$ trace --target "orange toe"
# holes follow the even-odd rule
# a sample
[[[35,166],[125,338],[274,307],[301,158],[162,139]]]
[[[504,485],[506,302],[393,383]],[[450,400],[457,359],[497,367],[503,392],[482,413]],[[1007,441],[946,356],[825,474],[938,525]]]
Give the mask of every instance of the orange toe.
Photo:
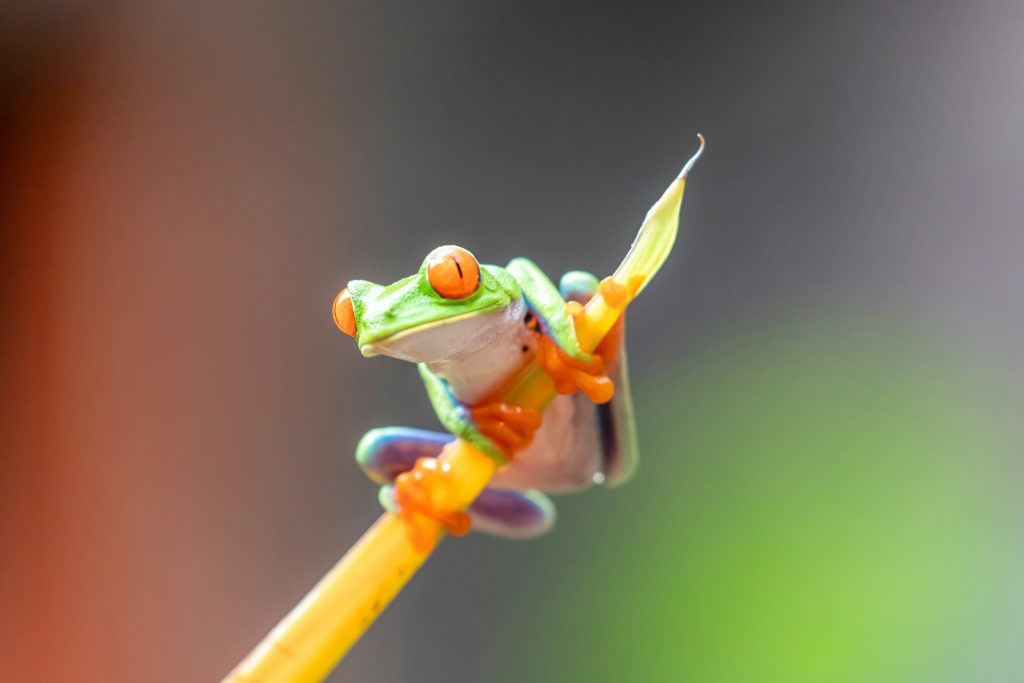
[[[599,292],[609,307],[617,309],[622,309],[628,304],[631,294],[628,287],[617,282],[610,276],[601,281],[599,287]]]

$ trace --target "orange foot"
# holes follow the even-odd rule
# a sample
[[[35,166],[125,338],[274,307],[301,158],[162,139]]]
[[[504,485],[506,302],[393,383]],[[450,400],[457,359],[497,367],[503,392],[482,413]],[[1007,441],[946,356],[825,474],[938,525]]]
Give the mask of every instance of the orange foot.
[[[421,457],[412,469],[398,476],[395,482],[394,497],[399,518],[405,522],[411,543],[416,550],[423,553],[430,552],[438,539],[437,524],[453,535],[462,536],[471,530],[471,521],[469,515],[462,511],[447,509],[441,502],[450,499],[449,492],[454,474],[449,466],[432,457]]]
[[[541,415],[539,411],[496,401],[468,408],[472,420],[479,431],[496,445],[510,458],[518,451],[527,447],[541,424]]]
[[[606,403],[613,397],[615,388],[613,382],[605,373],[606,361],[610,365],[618,351],[622,335],[622,318],[615,326],[588,361],[581,361],[573,358],[566,353],[547,335],[541,335],[536,356],[537,363],[551,376],[558,394],[571,394],[581,390],[595,403]],[[576,321],[583,312],[583,306],[578,302],[569,302],[566,309]]]

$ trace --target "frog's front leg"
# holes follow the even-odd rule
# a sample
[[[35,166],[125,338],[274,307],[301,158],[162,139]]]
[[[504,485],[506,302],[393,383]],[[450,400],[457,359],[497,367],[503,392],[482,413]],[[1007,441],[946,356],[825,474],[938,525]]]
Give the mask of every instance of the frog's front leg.
[[[501,464],[514,457],[515,452],[526,448],[541,425],[541,413],[534,409],[521,407],[501,402],[486,402],[470,406],[464,404],[455,398],[445,381],[436,375],[424,364],[419,364],[419,370],[432,405],[442,425],[450,432],[466,441]]]
[[[600,404],[611,401],[616,388],[605,372],[613,360],[605,355],[609,349],[614,353],[619,345],[619,337],[612,332],[609,343],[603,344],[593,353],[588,353],[580,347],[575,330],[576,318],[583,314],[583,304],[599,287],[594,275],[577,271],[565,275],[561,284],[564,292],[560,292],[541,270],[531,260],[520,258],[509,263],[508,270],[520,284],[531,313],[541,320],[536,330],[539,334],[536,361],[551,377],[559,394],[570,394],[582,390],[592,402]]]

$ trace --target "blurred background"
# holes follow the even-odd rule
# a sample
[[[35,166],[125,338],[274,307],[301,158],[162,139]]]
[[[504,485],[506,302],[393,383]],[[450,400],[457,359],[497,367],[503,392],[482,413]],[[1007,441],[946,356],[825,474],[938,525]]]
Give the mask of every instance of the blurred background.
[[[527,254],[554,276],[576,267],[607,274],[622,257],[647,209],[706,134],[709,148],[689,181],[676,253],[631,311],[629,334],[642,453],[641,470],[627,487],[559,498],[560,524],[544,539],[523,544],[478,536],[447,542],[336,671],[331,681],[699,681],[706,683],[1011,681],[1024,677],[1024,520],[1020,381],[1024,370],[1024,85],[1024,5],[1011,0],[938,5],[929,2],[584,4],[497,2],[175,3],[5,3],[0,13],[0,262],[2,277],[0,497],[0,681],[218,681],[296,602],[379,514],[375,487],[357,470],[352,450],[363,431],[386,424],[437,427],[414,369],[395,360],[365,360],[331,322],[330,301],[350,277],[389,282],[413,272],[432,246],[458,242],[491,264]]]

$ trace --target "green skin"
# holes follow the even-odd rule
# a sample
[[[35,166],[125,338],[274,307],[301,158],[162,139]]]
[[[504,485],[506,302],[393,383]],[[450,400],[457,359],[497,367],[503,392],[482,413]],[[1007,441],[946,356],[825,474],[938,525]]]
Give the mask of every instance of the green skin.
[[[479,287],[463,299],[446,299],[433,290],[427,277],[426,260],[417,273],[384,287],[361,279],[348,283],[356,324],[356,341],[364,356],[385,355],[417,363],[435,413],[447,431],[465,440],[503,465],[504,453],[475,427],[463,406],[473,398],[485,395],[532,358],[533,343],[522,321],[528,310],[540,320],[542,330],[568,355],[583,361],[591,356],[580,348],[562,293],[533,262],[518,257],[505,268],[481,264]],[[544,431],[571,429],[581,432],[579,440],[540,438],[534,441],[588,444],[591,451],[609,449],[609,438],[583,437],[582,431],[598,429],[597,422],[603,420],[605,433],[614,433],[615,471],[586,477],[618,484],[630,476],[636,464],[636,442],[624,354],[613,378],[619,390],[602,418],[589,402],[591,419],[557,419],[549,409],[537,437]],[[572,272],[562,278],[561,289],[571,298],[593,295],[598,282],[591,274]],[[535,487],[542,490],[569,490],[580,486],[547,485],[541,476],[534,485],[527,476],[513,488]],[[579,396],[558,399],[580,401]],[[519,465],[520,453],[510,468]]]

